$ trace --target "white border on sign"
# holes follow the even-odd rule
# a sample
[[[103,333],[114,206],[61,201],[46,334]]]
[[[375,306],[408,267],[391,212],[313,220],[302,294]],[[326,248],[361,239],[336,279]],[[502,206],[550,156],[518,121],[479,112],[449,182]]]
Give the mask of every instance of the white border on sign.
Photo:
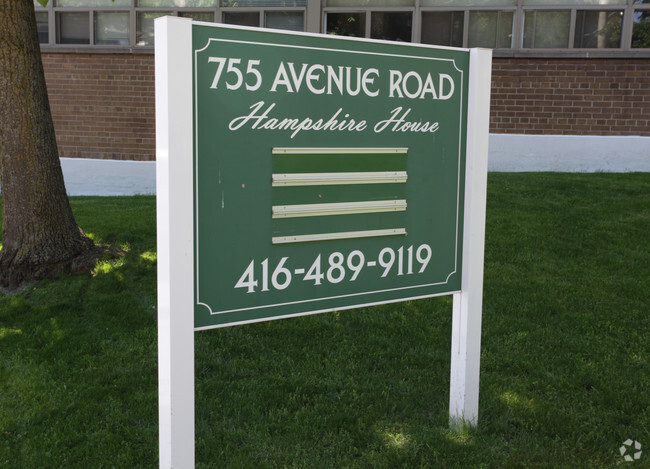
[[[465,78],[464,71],[458,68],[454,59],[448,59],[422,56],[346,50],[318,47],[283,44],[273,44],[254,41],[209,38],[207,44],[200,49],[194,49],[194,102],[195,122],[198,122],[198,77],[198,54],[206,50],[212,42],[220,42],[268,47],[279,47],[295,49],[313,50],[346,54],[369,55],[443,62],[449,62],[461,75],[459,111],[457,188],[456,201],[456,227],[454,261],[454,269],[447,276],[444,282],[439,282],[364,292],[350,293],[350,294],[293,301],[274,304],[266,304],[249,307],[218,311],[213,311],[212,307],[200,299],[199,265],[200,261],[199,248],[199,216],[195,220],[196,254],[195,267],[196,285],[196,302],[207,309],[210,315],[214,315],[253,310],[265,310],[271,308],[297,304],[310,303],[375,294],[445,285],[457,270],[459,227],[461,164],[462,158],[463,108],[465,100],[464,91]],[[243,324],[324,312],[383,304],[387,301],[376,302],[324,309],[292,314],[285,316],[271,317],[196,328],[200,330],[221,327],[234,324]],[[198,214],[199,197],[198,128],[195,128],[194,160],[195,164],[195,198],[196,210]],[[439,295],[435,294],[403,298],[399,298],[393,301],[407,301]],[[197,25],[215,27],[212,23],[193,23]],[[252,28],[241,28],[253,31],[259,31]],[[445,292],[440,295],[452,294],[454,292]],[[306,34],[313,37],[323,37],[314,35]],[[395,43],[387,42],[395,47]]]

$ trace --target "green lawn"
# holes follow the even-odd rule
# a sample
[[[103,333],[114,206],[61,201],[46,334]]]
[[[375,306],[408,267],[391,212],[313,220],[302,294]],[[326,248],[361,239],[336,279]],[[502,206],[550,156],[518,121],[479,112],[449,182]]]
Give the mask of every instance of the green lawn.
[[[200,332],[196,333],[196,432],[197,468],[575,468],[650,467],[650,174],[493,174],[489,175],[479,427],[455,432],[447,428],[452,297],[446,297]],[[157,467],[157,404],[155,201],[154,197],[71,198],[77,222],[92,238],[129,251],[123,259],[99,265],[93,277],[78,276],[48,281],[13,297],[0,296],[0,468],[46,468]],[[643,444],[643,455],[633,463],[625,462],[618,449],[628,437]]]

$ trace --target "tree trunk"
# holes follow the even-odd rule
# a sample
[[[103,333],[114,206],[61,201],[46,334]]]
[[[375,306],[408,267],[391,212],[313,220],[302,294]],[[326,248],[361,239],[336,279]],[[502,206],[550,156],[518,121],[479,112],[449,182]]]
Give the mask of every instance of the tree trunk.
[[[67,196],[60,164],[41,60],[33,0],[0,0],[0,187],[2,202],[2,248],[0,252],[0,284],[11,287],[57,275],[63,271],[80,268],[79,259],[95,249],[93,243],[76,225]]]

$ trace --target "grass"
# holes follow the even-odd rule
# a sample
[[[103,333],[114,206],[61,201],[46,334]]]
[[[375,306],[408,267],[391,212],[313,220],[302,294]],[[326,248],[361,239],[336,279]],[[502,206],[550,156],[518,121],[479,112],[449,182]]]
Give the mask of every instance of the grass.
[[[650,174],[489,174],[479,427],[452,431],[447,425],[451,304],[447,297],[200,332],[196,334],[196,434],[197,468],[575,468],[650,467]],[[98,241],[108,242],[129,252],[123,259],[98,265],[94,277],[71,277],[45,282],[14,297],[0,296],[0,467],[17,468],[72,467],[157,467],[157,435],[155,198],[149,197],[105,198],[72,198],[76,221]],[[628,437],[644,444],[641,460],[626,464],[618,449]]]

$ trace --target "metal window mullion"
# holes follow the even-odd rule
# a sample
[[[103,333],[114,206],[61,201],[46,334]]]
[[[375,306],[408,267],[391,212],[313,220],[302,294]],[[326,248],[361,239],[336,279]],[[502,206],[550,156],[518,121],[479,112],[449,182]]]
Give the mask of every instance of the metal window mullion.
[[[500,10],[498,11],[497,12],[497,17],[495,35],[495,45],[494,49],[497,49],[499,45],[500,28],[501,18],[501,10]],[[511,41],[512,43],[512,38]]]
[[[365,38],[370,38],[371,36],[371,20],[372,22],[371,10],[366,10],[365,14],[366,14],[365,34]]]
[[[573,8],[571,11],[571,21],[570,30],[569,45],[569,49],[575,49],[575,39],[577,32],[577,19],[578,14],[577,12],[577,8]],[[584,29],[584,23],[581,28]]]
[[[90,47],[95,45],[94,40],[94,26],[95,10],[90,10],[88,11],[89,21],[89,43]]]
[[[315,33],[323,33],[326,31],[322,28],[323,24],[321,17],[325,17],[322,13],[321,2],[320,0],[307,0],[306,4],[304,29],[308,32]]]
[[[48,6],[48,44],[56,44],[56,16],[53,7],[53,0]]]
[[[418,0],[415,7],[413,12],[412,23],[412,43],[421,43],[421,15],[419,7],[419,0]]]
[[[513,35],[511,49],[519,49],[523,48],[524,27],[525,21],[525,14],[523,8],[523,1],[519,0],[514,14],[513,23]]]
[[[132,48],[136,45],[136,40],[137,14],[135,8],[135,0],[131,0],[131,4],[129,22],[129,43]]]
[[[634,6],[628,3],[625,8],[624,11],[623,21],[621,35],[621,44],[620,49],[627,51],[631,50],[631,44],[633,28]]]
[[[469,9],[465,9],[464,11],[463,9],[464,14],[463,29],[463,47],[466,47],[465,48],[469,47],[468,43],[469,29],[469,16],[470,12]]]

